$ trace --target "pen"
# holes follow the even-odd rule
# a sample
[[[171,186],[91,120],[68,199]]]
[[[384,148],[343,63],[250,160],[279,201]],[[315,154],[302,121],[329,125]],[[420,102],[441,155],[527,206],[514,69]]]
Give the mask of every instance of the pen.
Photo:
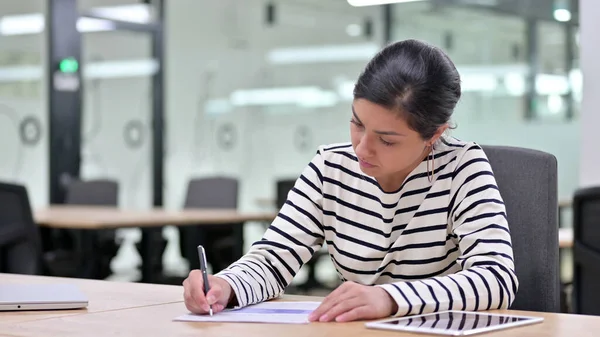
[[[204,291],[205,297],[208,292],[209,292],[210,288],[207,272],[207,263],[205,251],[202,245],[197,246],[200,264],[200,267],[204,283]],[[209,313],[211,317],[213,313],[212,305],[210,305]]]

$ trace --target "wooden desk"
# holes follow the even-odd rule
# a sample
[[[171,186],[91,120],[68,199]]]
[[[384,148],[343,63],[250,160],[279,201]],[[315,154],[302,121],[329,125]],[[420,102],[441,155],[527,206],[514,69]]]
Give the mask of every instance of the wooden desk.
[[[105,312],[91,315],[65,316],[53,319],[21,323],[2,326],[2,332],[14,336],[42,336],[55,337],[62,336],[111,336],[115,335],[134,336],[224,336],[263,337],[267,335],[292,337],[301,336],[397,337],[418,336],[424,335],[370,329],[364,328],[364,322],[340,323],[314,323],[301,325],[273,324],[213,323],[173,322],[173,318],[187,311],[182,303],[177,303],[115,311]],[[511,313],[545,317],[545,321],[539,324],[511,329],[482,335],[488,337],[526,336],[543,337],[578,337],[597,336],[597,331],[600,327],[600,317],[553,314],[547,314],[515,311]]]
[[[2,284],[15,283],[67,283],[76,285],[89,297],[89,306],[85,309],[79,310],[38,311],[8,312],[0,313],[0,324],[20,322],[66,316],[94,313],[170,303],[181,303],[183,291],[181,286],[175,286],[131,283],[51,277],[25,275],[7,274],[0,274],[0,288]],[[0,335],[3,330],[0,328]]]
[[[268,333],[275,336],[317,336],[386,337],[423,336],[415,334],[366,329],[363,322],[343,323],[314,323],[302,325],[266,324],[176,322],[172,319],[187,312],[183,302],[156,304],[143,304],[140,300],[145,298],[149,301],[169,300],[175,292],[182,293],[182,286],[153,285],[152,294],[148,293],[150,285],[132,284],[125,290],[125,285],[106,281],[81,280],[79,284],[90,297],[90,309],[79,314],[49,311],[37,317],[28,312],[14,313],[0,313],[0,336],[46,336],[50,337],[77,336],[110,336],[114,335],[137,336],[254,336],[264,337]],[[600,317],[592,316],[510,311],[503,312],[545,317],[545,321],[539,324],[486,334],[490,337],[519,336],[581,337],[596,336],[600,326]],[[298,296],[284,296],[283,300],[299,300],[318,301],[322,298]],[[28,316],[32,319],[6,321],[7,315]],[[106,310],[93,311],[93,306],[102,307],[98,302],[103,302]],[[114,309],[107,309],[108,302]]]
[[[235,210],[221,209],[208,210],[202,209],[190,209],[172,210],[160,209],[138,210],[125,210],[114,207],[104,207],[61,205],[54,205],[49,207],[41,209],[35,211],[34,217],[38,225],[45,227],[69,229],[111,229],[133,227],[160,227],[168,225],[180,226],[185,225],[241,223],[251,221],[272,221],[278,213],[271,212],[253,213],[240,212]]]

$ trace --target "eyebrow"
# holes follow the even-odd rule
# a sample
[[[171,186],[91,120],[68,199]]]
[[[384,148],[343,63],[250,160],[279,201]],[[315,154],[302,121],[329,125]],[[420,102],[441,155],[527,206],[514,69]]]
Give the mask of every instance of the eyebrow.
[[[400,136],[406,136],[403,134],[401,134],[394,131],[386,131],[374,130],[374,132],[381,135]],[[354,117],[357,121],[358,123],[363,124],[361,120],[358,117],[356,113],[353,104],[352,106],[352,113]]]

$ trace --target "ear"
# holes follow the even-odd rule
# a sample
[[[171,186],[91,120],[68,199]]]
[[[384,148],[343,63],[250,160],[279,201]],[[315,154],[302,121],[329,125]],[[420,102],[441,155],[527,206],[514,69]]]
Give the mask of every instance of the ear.
[[[436,132],[431,138],[428,142],[428,146],[431,146],[437,142],[437,141],[448,128],[450,126],[447,124],[443,124],[445,125],[440,126]]]

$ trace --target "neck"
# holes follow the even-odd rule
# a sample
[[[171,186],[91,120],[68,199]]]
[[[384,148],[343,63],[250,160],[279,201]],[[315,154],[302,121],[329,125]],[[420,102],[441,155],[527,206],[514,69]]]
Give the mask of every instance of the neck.
[[[378,178],[377,177],[377,181],[380,186],[384,192],[391,193],[397,191],[402,185],[408,174],[402,174],[401,176],[399,172],[395,175],[390,177]]]

